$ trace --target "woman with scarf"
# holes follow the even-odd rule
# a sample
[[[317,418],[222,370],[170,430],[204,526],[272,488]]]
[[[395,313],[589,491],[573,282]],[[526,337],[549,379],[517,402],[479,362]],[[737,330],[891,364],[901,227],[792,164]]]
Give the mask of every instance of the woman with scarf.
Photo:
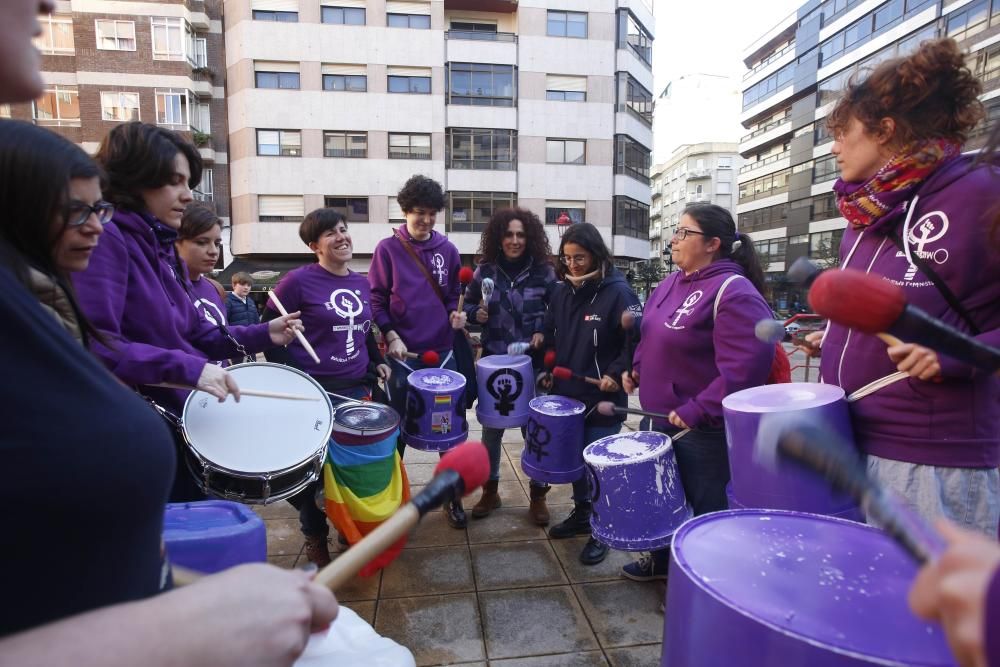
[[[154,125],[132,122],[116,126],[103,141],[95,157],[109,178],[105,196],[116,210],[86,270],[73,277],[82,311],[102,335],[103,341],[93,344],[94,354],[123,382],[136,388],[176,415],[181,413],[188,391],[155,386],[164,383],[195,387],[223,400],[231,393],[238,401],[239,389],[227,371],[212,362],[246,355],[293,341],[293,330],[302,326],[297,313],[255,326],[228,328],[204,319],[194,305],[191,281],[175,247],[184,210],[193,200],[191,189],[200,181],[202,165],[197,149],[177,134]],[[174,501],[196,500],[205,497],[183,465],[179,467],[170,499]]]
[[[469,320],[473,319],[483,326],[482,337],[483,356],[507,354],[508,346],[513,343],[528,343],[531,350],[538,351],[544,341],[543,328],[549,292],[556,279],[550,260],[551,250],[544,227],[538,217],[528,209],[508,208],[496,212],[482,233],[479,250],[481,261],[466,292],[465,311]],[[481,497],[472,510],[473,518],[483,518],[502,505],[498,490],[503,428],[483,427],[483,440],[489,450],[491,471]],[[550,516],[544,499],[550,487],[531,480],[529,515],[537,525],[548,526]],[[493,288],[488,298],[484,296],[483,280],[492,280]]]
[[[848,222],[840,252],[840,267],[865,271],[903,287],[908,303],[994,347],[1000,343],[1000,253],[988,237],[1000,190],[1000,170],[962,154],[962,143],[982,115],[981,86],[965,64],[965,57],[952,39],[926,41],[914,54],[882,63],[864,80],[852,82],[826,121],[835,138],[832,148],[842,175],[835,185],[839,209]],[[887,347],[880,339],[831,323],[826,332],[806,340],[822,345],[821,375],[824,382],[840,385],[848,394],[878,379],[901,372],[907,375],[850,404],[857,445],[867,456],[869,475],[902,496],[907,504],[929,520],[941,516],[996,537],[1000,510],[1000,378],[911,343]]]

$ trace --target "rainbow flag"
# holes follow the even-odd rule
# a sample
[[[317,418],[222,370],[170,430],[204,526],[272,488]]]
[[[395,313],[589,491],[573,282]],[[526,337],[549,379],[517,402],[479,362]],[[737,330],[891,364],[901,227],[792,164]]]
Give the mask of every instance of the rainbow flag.
[[[369,445],[342,445],[330,440],[323,473],[326,515],[352,546],[396,512],[399,507],[410,500],[409,484],[404,467],[396,449],[397,434],[394,432],[383,440]],[[406,540],[404,537],[360,571],[362,576],[369,576],[388,564],[397,556]]]

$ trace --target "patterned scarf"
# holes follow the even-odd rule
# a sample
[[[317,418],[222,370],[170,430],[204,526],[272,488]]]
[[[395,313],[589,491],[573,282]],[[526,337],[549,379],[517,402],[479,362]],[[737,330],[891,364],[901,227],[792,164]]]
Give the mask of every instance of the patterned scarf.
[[[960,153],[962,144],[945,139],[932,139],[911,143],[892,158],[874,175],[864,183],[848,183],[839,178],[834,185],[838,207],[843,216],[856,228],[866,227],[877,221],[903,202],[909,200],[926,178],[944,162]]]

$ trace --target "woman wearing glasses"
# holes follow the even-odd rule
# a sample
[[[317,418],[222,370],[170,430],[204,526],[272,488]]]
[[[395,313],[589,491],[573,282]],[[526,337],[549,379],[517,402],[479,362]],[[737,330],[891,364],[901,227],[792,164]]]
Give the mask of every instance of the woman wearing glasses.
[[[602,416],[593,409],[599,401],[611,401],[625,407],[627,398],[617,380],[628,368],[630,353],[629,338],[622,326],[622,313],[630,311],[637,322],[641,316],[641,304],[621,273],[613,266],[611,254],[596,227],[588,223],[576,223],[568,227],[561,240],[559,275],[562,281],[554,286],[545,320],[545,346],[555,348],[557,366],[566,367],[578,375],[600,380],[599,387],[574,377],[568,380],[553,379],[552,393],[580,400],[587,406],[583,446],[620,431],[623,416]],[[573,486],[574,508],[568,518],[549,529],[549,536],[556,540],[591,533],[592,496],[588,479],[585,473]],[[579,559],[584,565],[594,565],[604,560],[609,548],[592,538],[585,544]]]
[[[758,341],[754,333],[756,322],[774,317],[762,296],[763,272],[749,235],[737,233],[732,216],[725,208],[710,204],[695,204],[686,209],[671,241],[671,258],[680,271],[670,274],[648,298],[642,325],[642,337],[635,354],[632,372],[620,376],[625,389],[631,393],[642,378],[641,401],[643,409],[669,415],[669,423],[653,421],[654,428],[672,436],[684,428],[692,431],[673,443],[683,489],[695,516],[728,508],[725,488],[730,479],[727,446],[722,417],[722,399],[728,394],[765,383],[774,358],[775,346]],[[640,581],[666,578],[669,553],[664,549],[622,568],[625,577]]]
[[[219,323],[226,324],[225,290],[221,285],[207,275],[215,268],[222,250],[221,232],[222,222],[212,209],[206,205],[195,202],[185,207],[175,246],[179,257],[187,268],[195,306],[205,320],[214,325]]]
[[[254,326],[225,329],[202,318],[193,306],[191,283],[174,249],[185,208],[192,202],[191,188],[199,183],[202,165],[199,152],[178,134],[153,125],[133,122],[116,126],[102,142],[96,158],[109,177],[105,195],[115,206],[115,213],[86,270],[73,277],[82,310],[107,341],[94,344],[94,352],[118,378],[179,415],[188,391],[155,387],[159,382],[194,386],[223,400],[231,393],[238,399],[240,390],[228,372],[211,362],[290,343],[301,324],[297,313]],[[180,467],[171,500],[179,501],[203,498],[190,474]]]

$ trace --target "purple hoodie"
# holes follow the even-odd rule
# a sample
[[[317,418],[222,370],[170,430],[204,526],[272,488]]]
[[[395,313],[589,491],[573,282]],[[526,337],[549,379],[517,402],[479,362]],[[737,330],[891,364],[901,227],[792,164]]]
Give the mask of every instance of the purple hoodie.
[[[409,350],[418,353],[431,350],[443,353],[452,350],[454,337],[449,321],[449,314],[456,309],[461,288],[458,275],[461,265],[458,249],[443,235],[433,230],[429,240],[417,242],[410,237],[404,224],[396,230],[411,243],[418,257],[422,259],[431,276],[437,283],[447,302],[445,306],[401,242],[392,235],[376,245],[368,275],[371,291],[371,304],[375,322],[383,334],[395,329]]]
[[[176,258],[174,244],[176,233],[155,220],[130,211],[118,210],[93,253],[87,271],[73,274],[73,281],[83,313],[110,341],[109,347],[94,343],[91,349],[118,378],[131,386],[164,382],[195,385],[207,360],[219,360],[240,356],[237,349],[218,327],[203,319],[193,305],[187,282],[175,275]],[[231,327],[230,332],[252,353],[271,347],[267,324],[245,327]],[[143,389],[144,393],[179,413],[188,392],[165,389]]]
[[[713,311],[716,295],[726,279],[733,275],[744,275],[742,267],[732,260],[718,260],[707,267],[686,276],[681,272],[673,273],[656,288],[646,303],[641,328],[641,338],[635,354],[633,368],[640,373],[640,398],[643,409],[663,413],[675,412],[691,428],[722,425],[722,399],[728,394],[765,383],[774,357],[774,345],[759,342],[754,335],[755,324],[760,320],[773,318],[770,308],[750,281],[744,278],[735,279],[726,286],[716,316]]]
[[[192,281],[191,285],[193,302],[203,319],[216,326],[220,321],[223,325],[227,325],[226,314],[226,307],[215,283],[203,276],[196,281]]]
[[[311,376],[353,379],[365,376],[370,361],[365,339],[372,323],[371,295],[368,282],[363,275],[351,272],[346,276],[334,275],[317,263],[306,265],[288,273],[274,290],[289,311],[300,310],[307,337],[321,361],[318,367],[300,344],[289,345],[287,349],[297,367],[306,370]]]
[[[1000,251],[988,236],[1000,189],[1000,171],[984,166],[972,169],[972,157],[960,156],[945,163],[930,176],[912,200],[904,203],[866,229],[846,229],[840,251],[841,265],[875,274],[903,288],[908,302],[966,333],[969,329],[926,276],[910,264],[905,253],[886,236],[891,230],[906,238],[908,252],[926,260],[963,305],[982,332],[977,339],[995,346],[1000,345]],[[865,452],[889,459],[919,464],[955,467],[993,467],[1000,464],[1000,378],[974,369],[941,354],[942,382],[928,382],[910,378],[898,381],[850,404],[857,443]],[[848,394],[897,370],[886,353],[886,345],[877,338],[832,323],[822,344],[821,379],[842,387]],[[849,184],[837,186],[847,191],[858,186]]]

